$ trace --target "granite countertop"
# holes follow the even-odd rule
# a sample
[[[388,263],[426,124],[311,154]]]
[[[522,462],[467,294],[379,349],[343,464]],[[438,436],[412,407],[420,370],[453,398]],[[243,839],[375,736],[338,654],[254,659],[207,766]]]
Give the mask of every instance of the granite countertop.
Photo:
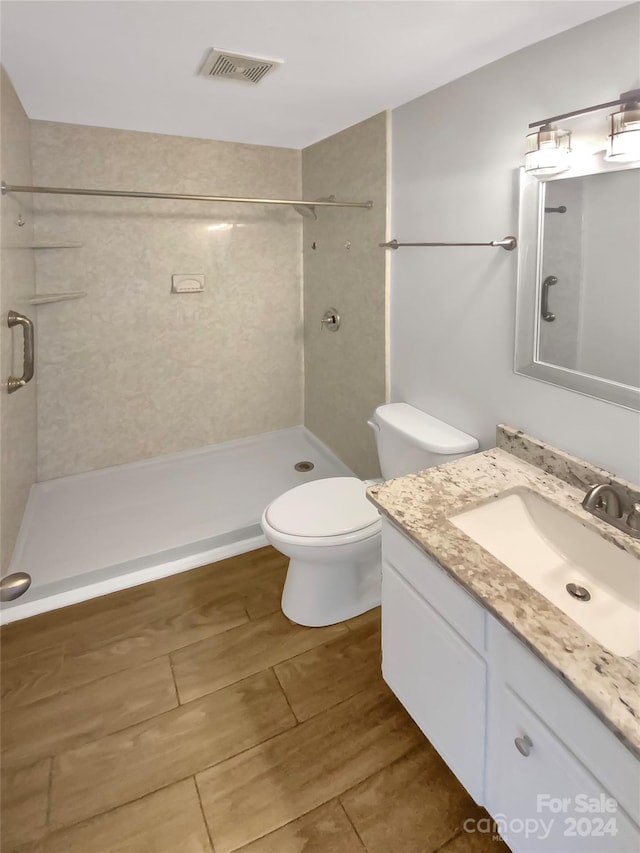
[[[447,572],[566,682],[578,694],[632,752],[640,757],[640,653],[630,657],[617,656],[606,649],[562,611],[455,526],[447,518],[515,489],[527,488],[577,517],[581,522],[638,559],[640,572],[640,542],[582,510],[581,502],[587,489],[598,482],[612,482],[627,490],[634,499],[640,499],[637,487],[510,427],[499,426],[498,447],[448,464],[372,486],[367,495],[377,508]]]

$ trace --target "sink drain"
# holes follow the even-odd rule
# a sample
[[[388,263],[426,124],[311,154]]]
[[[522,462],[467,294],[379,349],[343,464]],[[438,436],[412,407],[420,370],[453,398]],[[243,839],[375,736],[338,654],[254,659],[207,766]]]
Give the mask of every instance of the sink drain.
[[[589,601],[591,598],[590,592],[585,588],[574,583],[567,583],[566,588],[567,592],[574,598],[581,601]]]
[[[314,464],[309,461],[299,461],[294,466],[295,470],[299,472],[308,472],[314,469]]]

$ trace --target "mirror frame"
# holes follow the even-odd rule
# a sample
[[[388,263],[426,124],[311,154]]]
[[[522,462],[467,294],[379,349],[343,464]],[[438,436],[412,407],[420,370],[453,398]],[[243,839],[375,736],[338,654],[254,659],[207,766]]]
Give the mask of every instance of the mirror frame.
[[[554,181],[608,172],[640,168],[640,163],[612,164],[604,159],[603,152],[586,159],[577,167],[560,174],[545,176],[530,175],[520,168],[520,192],[518,242],[519,250],[516,307],[516,324],[514,373],[532,378],[636,411],[640,411],[640,389],[617,382],[538,360],[538,343],[540,322],[541,272],[543,247],[540,238],[542,233],[546,184],[550,179]]]

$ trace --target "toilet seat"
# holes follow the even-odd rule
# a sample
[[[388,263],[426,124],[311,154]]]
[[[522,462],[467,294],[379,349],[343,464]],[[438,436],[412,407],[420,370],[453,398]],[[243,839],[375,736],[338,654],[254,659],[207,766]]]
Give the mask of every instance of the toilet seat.
[[[263,520],[284,541],[322,545],[359,541],[378,534],[381,528],[381,520],[378,512],[366,497],[366,484],[354,477],[335,477],[308,482],[290,490],[274,500],[265,510]]]

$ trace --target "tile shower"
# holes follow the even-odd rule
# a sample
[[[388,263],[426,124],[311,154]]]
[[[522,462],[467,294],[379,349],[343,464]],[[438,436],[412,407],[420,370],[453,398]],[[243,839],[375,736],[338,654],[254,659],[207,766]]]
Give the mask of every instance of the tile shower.
[[[27,445],[37,471],[13,506],[13,559],[5,553],[3,571],[28,571],[34,579],[29,593],[2,611],[6,622],[261,545],[258,522],[262,509],[275,495],[310,478],[348,474],[375,475],[358,442],[343,446],[318,418],[331,394],[323,367],[335,347],[366,347],[380,364],[370,385],[360,386],[356,363],[340,374],[341,395],[352,400],[332,426],[344,435],[359,434],[369,407],[385,398],[385,257],[371,250],[384,237],[386,200],[386,115],[380,115],[309,149],[307,172],[301,151],[23,119],[30,135],[31,173],[20,180],[24,184],[273,198],[303,198],[303,183],[316,198],[337,184],[341,194],[365,196],[368,183],[375,194],[375,211],[335,209],[306,224],[290,207],[55,195],[33,195],[32,239],[37,246],[66,245],[33,251],[37,295],[73,292],[80,298],[28,307],[37,327],[37,433]],[[316,335],[318,305],[337,297],[328,289],[338,270],[349,285],[348,258],[336,255],[337,240],[351,243],[359,260],[370,255],[369,278],[348,294],[346,336]],[[204,275],[204,291],[180,295],[170,292],[173,274]],[[303,240],[323,240],[312,269],[303,268]],[[303,323],[303,283],[308,277],[314,290],[307,323]],[[350,165],[352,183],[344,189],[341,153]],[[310,459],[315,467],[310,473],[295,472],[294,462]],[[369,160],[359,166],[356,152],[366,144]],[[310,419],[305,421],[305,391]],[[367,286],[375,300],[364,299]]]

